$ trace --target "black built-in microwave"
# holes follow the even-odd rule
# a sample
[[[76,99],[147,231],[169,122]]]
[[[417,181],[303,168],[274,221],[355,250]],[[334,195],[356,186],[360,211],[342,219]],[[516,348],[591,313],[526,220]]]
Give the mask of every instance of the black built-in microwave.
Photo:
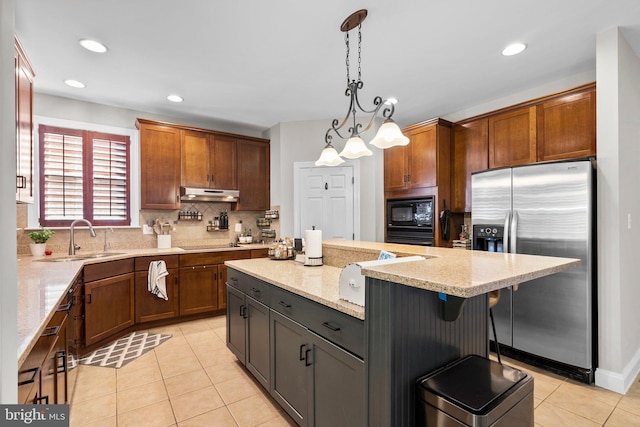
[[[435,205],[434,196],[423,196],[418,198],[387,199],[386,206],[387,234],[386,241],[390,243],[399,243],[429,246],[433,246]]]

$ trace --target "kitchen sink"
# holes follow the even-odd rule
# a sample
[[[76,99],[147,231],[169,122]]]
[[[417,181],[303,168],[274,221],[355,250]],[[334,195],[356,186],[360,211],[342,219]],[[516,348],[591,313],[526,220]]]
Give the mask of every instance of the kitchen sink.
[[[64,256],[56,257],[48,257],[35,260],[33,261],[46,262],[66,262],[82,260],[103,258],[120,255],[122,255],[125,253],[109,252],[99,252],[101,253],[85,254],[81,254]]]

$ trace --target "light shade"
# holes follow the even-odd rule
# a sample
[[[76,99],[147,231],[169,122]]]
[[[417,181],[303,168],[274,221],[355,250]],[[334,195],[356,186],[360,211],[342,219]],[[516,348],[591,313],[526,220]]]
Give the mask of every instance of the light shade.
[[[360,157],[373,155],[372,151],[367,148],[363,140],[359,137],[351,137],[347,142],[344,148],[340,153],[340,157],[351,159],[355,159]]]
[[[391,119],[387,119],[380,127],[374,139],[369,143],[379,148],[384,149],[399,145],[407,145],[410,139],[403,135],[397,124]]]
[[[337,166],[345,161],[340,157],[335,149],[331,145],[327,145],[323,150],[319,159],[315,163],[316,166]]]

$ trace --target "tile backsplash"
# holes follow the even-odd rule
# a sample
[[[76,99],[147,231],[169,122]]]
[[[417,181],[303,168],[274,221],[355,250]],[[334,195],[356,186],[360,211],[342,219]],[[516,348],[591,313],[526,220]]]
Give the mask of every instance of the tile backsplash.
[[[82,247],[79,253],[96,252],[103,251],[106,239],[108,250],[157,248],[157,240],[156,235],[144,235],[142,231],[142,224],[152,225],[157,218],[172,224],[172,247],[210,245],[223,245],[237,241],[237,234],[234,230],[236,224],[242,222],[243,231],[251,229],[254,242],[263,240],[260,230],[256,224],[256,219],[264,217],[264,211],[232,211],[229,203],[183,203],[180,210],[141,210],[139,214],[140,228],[114,227],[113,232],[107,227],[96,227],[96,237],[91,239],[87,227],[81,223],[75,230],[74,241]],[[17,204],[17,255],[30,255],[29,243],[33,243],[27,235],[31,230],[27,230],[27,205]],[[47,241],[47,249],[52,250],[54,254],[63,254],[68,252],[69,240],[69,233],[68,228],[51,228],[57,233]],[[226,209],[229,217],[229,230],[207,231],[207,224]],[[195,211],[202,213],[202,220],[178,220],[179,211]],[[276,236],[280,237],[279,219],[274,219],[270,228],[276,231]],[[279,211],[279,205],[271,208]],[[270,237],[264,241],[271,241]]]

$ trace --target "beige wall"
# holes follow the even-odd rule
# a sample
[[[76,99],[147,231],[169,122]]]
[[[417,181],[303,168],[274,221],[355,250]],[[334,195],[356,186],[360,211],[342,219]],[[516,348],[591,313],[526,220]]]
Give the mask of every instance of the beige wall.
[[[173,247],[211,245],[226,245],[231,242],[237,242],[234,225],[242,221],[243,230],[251,228],[254,241],[263,240],[256,223],[256,219],[264,216],[264,211],[238,212],[231,211],[231,205],[227,203],[192,203],[182,205],[182,210],[194,210],[203,214],[203,220],[177,220],[179,210],[140,210],[140,225],[159,219],[175,224],[171,239]],[[74,239],[82,248],[78,253],[96,252],[104,250],[105,232],[109,250],[153,248],[157,246],[157,239],[155,235],[144,235],[141,228],[114,227],[112,232],[108,227],[98,227],[96,238],[91,238],[85,225],[81,224],[76,228]],[[30,254],[29,244],[33,242],[28,238],[29,229],[25,230],[19,227],[26,227],[26,205],[16,205],[18,227],[17,232],[17,254],[21,256]],[[69,233],[67,229],[53,228],[56,233],[47,243],[47,249],[51,250],[56,255],[67,254],[69,245]],[[229,224],[230,230],[209,232],[206,228],[209,221],[213,221],[214,217],[219,215],[222,210],[227,210],[229,215]],[[280,238],[279,220],[273,220],[270,228],[276,230],[276,236]],[[264,239],[267,243],[273,239]]]

